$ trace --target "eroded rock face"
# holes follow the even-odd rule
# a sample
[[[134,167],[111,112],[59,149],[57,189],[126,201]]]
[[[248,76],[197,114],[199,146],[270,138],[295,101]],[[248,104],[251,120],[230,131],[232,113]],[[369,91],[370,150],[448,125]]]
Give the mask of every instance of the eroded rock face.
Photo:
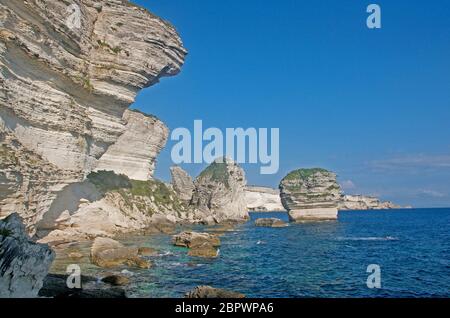
[[[147,11],[124,1],[94,1],[84,0],[80,2],[81,28],[72,30],[67,27],[67,6],[61,1],[25,1],[0,1],[2,20],[0,55],[2,66],[2,93],[9,97],[1,99],[2,107],[1,117],[7,129],[13,131],[21,143],[60,168],[74,170],[89,170],[95,167],[97,161],[106,151],[127,129],[127,122],[123,120],[123,113],[133,101],[138,91],[157,82],[161,77],[178,74],[186,53],[176,32],[171,26]],[[100,11],[94,5],[103,7]]]
[[[72,202],[73,208],[60,214],[53,222],[45,222],[53,226],[46,231],[37,231],[41,242],[57,245],[82,240],[91,240],[99,236],[112,237],[119,234],[140,232],[141,233],[171,233],[175,231],[176,222],[180,220],[179,216],[187,210],[187,206],[180,200],[172,189],[162,182],[154,179],[146,181],[128,180],[109,172],[99,172],[90,175],[83,184],[74,184],[70,186],[75,189],[77,194],[82,194],[86,199],[77,197],[70,192],[66,195],[67,200],[63,200],[62,207],[69,208],[67,201]],[[94,194],[95,191],[104,193],[98,197],[89,198],[86,194]],[[51,213],[46,213],[44,219],[51,218]],[[96,175],[95,179],[92,175]],[[84,191],[88,189],[92,191]]]
[[[197,178],[195,182],[195,188],[191,202],[191,205],[200,215],[203,214],[203,219],[209,223],[219,223],[228,220],[234,220],[239,221],[248,220],[249,217],[244,192],[246,184],[245,174],[242,168],[230,159],[226,158],[219,158],[204,170]]]
[[[23,216],[30,233],[34,231],[33,227],[41,218],[43,211],[48,210],[57,192],[61,190],[68,184],[82,180],[91,171],[101,167],[128,174],[133,178],[144,180],[152,175],[157,154],[167,139],[167,128],[157,119],[127,110],[139,91],[158,82],[161,77],[176,75],[183,63],[186,52],[176,31],[171,25],[145,10],[125,1],[85,0],[79,1],[81,28],[70,29],[66,22],[69,15],[68,3],[62,1],[44,0],[14,1],[0,0],[0,132],[7,137],[3,139],[8,147],[15,147],[16,156],[22,161],[20,165],[0,167],[0,180],[5,180],[0,197],[1,215],[7,215],[15,209]]]
[[[156,157],[165,145],[168,137],[169,131],[166,125],[155,117],[146,115],[136,111],[126,110],[124,114],[123,119],[126,124],[125,131],[112,146],[110,146],[106,152],[99,160],[95,170],[111,170],[118,174],[123,174],[134,180],[146,181],[152,177],[155,169]]]
[[[401,207],[389,201],[383,202],[379,199],[374,197],[359,195],[343,195],[339,203],[339,210],[374,210],[397,209]]]
[[[173,189],[178,195],[180,199],[189,202],[192,198],[195,186],[193,181],[189,174],[180,167],[179,166],[175,166],[170,168],[172,180]]]
[[[47,245],[31,242],[28,237],[21,219],[17,213],[13,213],[3,220],[0,220],[0,298],[29,298],[36,297],[43,284],[43,280],[47,274],[53,260],[55,256],[54,253]]]
[[[266,187],[248,186],[245,189],[245,197],[247,204],[247,208],[249,211],[260,212],[285,211],[285,210],[281,202],[279,189],[274,189]]]
[[[28,233],[32,235],[35,233],[35,224],[42,219],[43,215],[48,212],[53,202],[61,191],[70,183],[75,182],[82,177],[82,173],[78,172],[62,170],[45,160],[40,156],[22,146],[18,140],[10,133],[1,132],[1,124],[0,126],[0,217],[4,217],[13,212],[17,212],[22,217]]]
[[[283,206],[288,210],[289,216],[292,221],[322,220],[337,219],[338,209],[337,209],[341,194],[340,187],[336,180],[336,174],[324,169],[317,168],[315,169],[301,169],[293,171],[286,176],[280,183],[280,195]]]

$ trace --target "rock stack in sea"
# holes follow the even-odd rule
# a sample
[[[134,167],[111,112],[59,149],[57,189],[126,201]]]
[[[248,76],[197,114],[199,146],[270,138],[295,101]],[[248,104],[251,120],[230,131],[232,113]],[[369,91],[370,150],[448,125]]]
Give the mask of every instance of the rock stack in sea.
[[[328,220],[337,219],[338,209],[338,205],[341,195],[340,185],[337,182],[335,173],[319,168],[311,169],[300,169],[290,172],[287,176],[283,178],[279,185],[282,204],[288,212],[291,221]]]
[[[206,168],[195,180],[195,187],[191,201],[191,207],[195,210],[197,214],[203,215],[203,219],[208,223],[219,223],[225,221],[243,221],[249,218],[245,196],[245,192],[246,180],[244,171],[239,165],[229,158],[224,157],[217,159]]]

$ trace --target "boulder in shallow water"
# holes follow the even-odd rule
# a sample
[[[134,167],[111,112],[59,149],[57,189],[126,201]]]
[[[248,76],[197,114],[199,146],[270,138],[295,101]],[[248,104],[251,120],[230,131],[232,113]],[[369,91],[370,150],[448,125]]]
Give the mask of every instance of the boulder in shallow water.
[[[43,284],[43,280],[47,274],[55,255],[53,251],[46,244],[38,244],[30,241],[20,217],[17,213],[13,213],[3,220],[0,220],[0,298],[29,298],[36,297]]]
[[[135,266],[141,268],[149,268],[151,265],[149,261],[142,259],[138,256],[138,248],[132,247],[127,247],[118,242],[114,240],[109,238],[97,237],[94,242],[91,248],[91,262],[96,265],[100,267],[109,268],[118,266],[122,265]]]
[[[245,295],[241,293],[236,292],[223,289],[216,288],[209,286],[198,286],[191,291],[186,294],[184,298],[245,298]]]
[[[255,221],[255,225],[261,227],[275,227],[273,228],[282,227],[286,227],[287,225],[285,222],[280,219],[276,218],[260,218]]]
[[[123,275],[110,275],[103,278],[102,277],[102,281],[111,285],[116,286],[121,286],[129,284],[130,281],[129,278]]]
[[[185,231],[172,237],[172,241],[174,245],[179,246],[191,248],[202,245],[205,243],[207,243],[214,247],[220,246],[221,244],[219,237],[213,234]]]
[[[131,267],[135,267],[143,269],[148,269],[152,267],[152,263],[148,260],[135,256],[137,257],[131,258],[130,258],[125,264]]]
[[[138,255],[143,256],[153,256],[157,254],[157,250],[153,248],[147,247],[139,247],[138,250]]]
[[[219,256],[219,253],[217,249],[209,243],[205,242],[203,244],[195,246],[189,250],[188,254],[189,256],[207,258],[215,258]]]

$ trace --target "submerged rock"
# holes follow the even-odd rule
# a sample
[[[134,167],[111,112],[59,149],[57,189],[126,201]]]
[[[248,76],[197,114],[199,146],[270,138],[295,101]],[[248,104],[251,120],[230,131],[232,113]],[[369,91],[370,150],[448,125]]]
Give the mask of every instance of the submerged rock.
[[[44,280],[43,288],[39,292],[39,297],[66,298],[127,298],[124,290],[120,288],[105,286],[108,287],[103,289],[99,288],[89,288],[85,289],[83,286],[88,283],[93,283],[97,281],[97,278],[81,275],[81,288],[74,288],[72,289],[67,287],[67,276],[59,274],[49,274]]]
[[[337,219],[338,209],[337,209],[341,194],[340,187],[336,180],[336,174],[321,168],[313,169],[301,169],[293,171],[286,176],[281,182],[279,187],[282,204],[288,211],[289,217],[291,221],[326,220],[330,220]]]
[[[286,222],[282,221],[281,219],[275,218],[260,218],[255,221],[255,225],[261,227],[285,227],[287,226]]]
[[[185,298],[245,298],[245,295],[241,293],[228,290],[224,289],[215,288],[210,286],[198,286],[191,291],[187,293],[186,292]]]
[[[207,258],[215,258],[219,256],[219,251],[210,243],[206,242],[200,245],[197,245],[191,248],[188,253],[189,256]]]
[[[143,256],[150,256],[155,255],[157,254],[157,250],[153,248],[147,247],[139,247],[138,250],[138,255]]]
[[[29,298],[36,297],[43,284],[43,280],[47,274],[55,255],[53,251],[47,245],[34,243],[30,241],[21,219],[17,213],[13,213],[3,220],[0,220],[0,298]]]
[[[221,244],[219,237],[213,234],[205,233],[191,232],[187,231],[173,236],[172,241],[174,245],[179,246],[191,248],[199,246],[207,243],[214,247],[220,246]]]
[[[112,239],[100,237],[95,239],[93,244],[91,248],[91,262],[96,265],[100,267],[108,268],[115,267],[122,265],[134,266],[141,268],[147,268],[151,267],[151,263],[148,261],[143,259],[138,256],[138,249],[134,247],[126,247],[120,243]]]
[[[102,279],[103,282],[110,284],[114,286],[121,286],[129,284],[130,281],[129,278],[123,275],[110,275],[103,278]]]

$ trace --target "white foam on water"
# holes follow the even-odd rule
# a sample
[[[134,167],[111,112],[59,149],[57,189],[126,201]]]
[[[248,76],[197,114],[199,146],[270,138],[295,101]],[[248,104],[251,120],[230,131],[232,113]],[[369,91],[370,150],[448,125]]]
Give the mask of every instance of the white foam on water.
[[[385,236],[387,237],[338,237],[337,240],[342,241],[395,241],[399,240],[398,238],[390,236]]]

